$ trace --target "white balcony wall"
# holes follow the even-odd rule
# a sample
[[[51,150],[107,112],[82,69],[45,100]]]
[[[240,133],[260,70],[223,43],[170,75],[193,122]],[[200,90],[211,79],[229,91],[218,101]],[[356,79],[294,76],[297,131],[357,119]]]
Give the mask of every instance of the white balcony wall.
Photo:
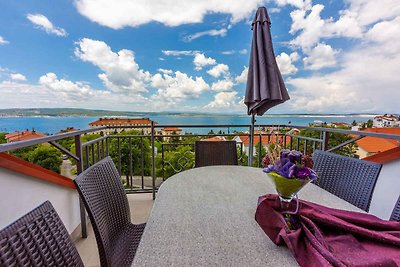
[[[76,190],[71,189],[47,182],[42,180],[2,168],[0,168],[0,226],[0,230],[20,217],[38,206],[42,203],[47,200],[51,202],[70,234],[80,225],[80,215],[78,194],[77,194]]]
[[[370,213],[375,215],[383,219],[389,219],[392,212],[394,206],[400,194],[400,159],[395,160],[384,163],[381,171],[379,176],[377,182],[372,198],[370,209]]]

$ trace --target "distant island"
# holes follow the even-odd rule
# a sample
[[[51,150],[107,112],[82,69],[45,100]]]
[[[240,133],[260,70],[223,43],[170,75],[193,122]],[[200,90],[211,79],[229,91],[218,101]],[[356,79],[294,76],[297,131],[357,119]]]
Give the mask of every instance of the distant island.
[[[10,109],[0,109],[0,117],[69,117],[67,116],[76,117],[100,117],[111,116],[116,117],[120,116],[127,117],[148,117],[156,115],[166,115],[193,116],[202,116],[206,115],[217,116],[247,116],[247,114],[237,114],[203,113],[171,112],[138,112],[122,111],[100,110],[87,109],[71,108],[14,108]],[[328,113],[320,114],[305,113],[299,114],[270,114],[268,113],[263,116],[349,116],[360,115],[373,116],[377,114],[356,113],[336,114],[326,114]]]

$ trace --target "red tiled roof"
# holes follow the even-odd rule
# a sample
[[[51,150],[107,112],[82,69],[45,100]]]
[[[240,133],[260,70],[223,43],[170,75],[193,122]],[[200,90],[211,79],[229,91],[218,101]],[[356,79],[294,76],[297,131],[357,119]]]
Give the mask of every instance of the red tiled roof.
[[[389,134],[395,134],[400,135],[400,127],[385,127],[381,128],[368,128],[363,130],[363,131],[368,132],[382,133]]]
[[[181,132],[182,130],[181,128],[173,127],[166,127],[162,129],[162,131],[169,132]]]
[[[19,131],[5,135],[5,140],[6,138],[7,142],[11,142],[27,140],[33,139],[41,137],[46,136],[45,134],[38,132],[34,131],[30,131],[26,130],[27,131],[23,131],[19,132]]]
[[[152,121],[148,118],[133,118],[129,119],[111,118],[103,118],[105,119],[100,119],[96,121],[89,123],[90,126],[104,126],[123,125],[128,126],[132,125],[136,126],[145,124],[150,126],[151,122]]]
[[[213,137],[205,139],[201,139],[200,141],[226,141],[225,137],[222,137],[217,136]]]
[[[71,179],[54,172],[50,171],[32,163],[25,161],[14,156],[9,155],[3,152],[4,153],[0,153],[0,167],[4,168],[36,178],[42,180],[55,184],[69,188],[76,189],[75,185]]]
[[[78,130],[73,127],[67,127],[67,128],[60,131],[57,133],[64,133],[77,131]]]
[[[374,162],[381,163],[385,163],[393,160],[400,159],[400,147],[397,147],[386,151],[375,154],[374,155],[363,158],[363,160],[373,161]]]
[[[262,135],[261,138],[261,143],[264,145],[268,144],[269,142],[272,143],[276,143],[276,136],[270,136],[270,138],[268,141],[268,136],[264,135]],[[250,140],[251,139],[247,136],[239,136],[240,139],[245,146],[249,146]],[[260,141],[260,136],[256,135],[253,138],[253,144],[255,145],[259,143]],[[280,135],[278,138],[279,143],[280,142],[283,142],[284,138]],[[289,143],[290,141],[290,137],[288,136],[286,136],[286,142]]]
[[[357,141],[356,142],[358,146],[369,153],[377,153],[392,149],[397,147],[400,145],[399,140],[374,137],[367,136]],[[398,127],[394,127],[392,128],[368,128],[364,130],[366,132],[383,133],[387,134],[400,135],[400,128]]]

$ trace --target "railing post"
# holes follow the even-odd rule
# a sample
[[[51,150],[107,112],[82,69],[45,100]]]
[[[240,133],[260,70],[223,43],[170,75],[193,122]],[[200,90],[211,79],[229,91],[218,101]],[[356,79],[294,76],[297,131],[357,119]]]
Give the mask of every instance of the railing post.
[[[323,131],[322,134],[322,141],[323,139],[322,146],[322,151],[326,151],[328,149],[329,137],[329,132]]]
[[[164,145],[162,142],[161,146],[162,160],[162,173],[163,181],[165,181],[165,170],[164,155]]]
[[[143,190],[144,188],[144,152],[143,137],[141,137],[141,186]],[[142,133],[143,135],[143,132]]]
[[[257,167],[260,167],[260,163],[263,156],[261,155],[262,149],[262,135],[260,130],[259,133],[259,143],[257,144],[258,146],[258,150]]]
[[[155,200],[155,144],[154,121],[151,121],[151,139],[152,157],[152,186],[153,200]]]
[[[254,136],[254,125],[256,120],[255,119],[255,114],[252,114],[251,124],[250,128],[249,139],[248,162],[248,166],[251,167],[252,167],[253,160],[253,156]]]
[[[82,149],[81,136],[76,134],[75,139],[75,145],[76,155],[79,160],[77,162],[77,173],[80,174],[83,170],[83,164]],[[86,216],[86,212],[81,198],[79,197],[80,212],[81,222],[81,232],[82,238],[87,238]]]

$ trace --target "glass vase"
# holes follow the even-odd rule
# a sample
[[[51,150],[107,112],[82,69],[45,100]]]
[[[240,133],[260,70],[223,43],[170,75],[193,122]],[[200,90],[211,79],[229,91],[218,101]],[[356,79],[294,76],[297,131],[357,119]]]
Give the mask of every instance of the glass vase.
[[[310,182],[310,179],[290,179],[283,176],[275,172],[270,172],[266,174],[271,178],[271,179],[274,184],[280,200],[282,212],[287,213],[296,214],[298,210],[298,200],[297,200],[295,212],[290,210],[290,204],[292,200],[303,187]]]

